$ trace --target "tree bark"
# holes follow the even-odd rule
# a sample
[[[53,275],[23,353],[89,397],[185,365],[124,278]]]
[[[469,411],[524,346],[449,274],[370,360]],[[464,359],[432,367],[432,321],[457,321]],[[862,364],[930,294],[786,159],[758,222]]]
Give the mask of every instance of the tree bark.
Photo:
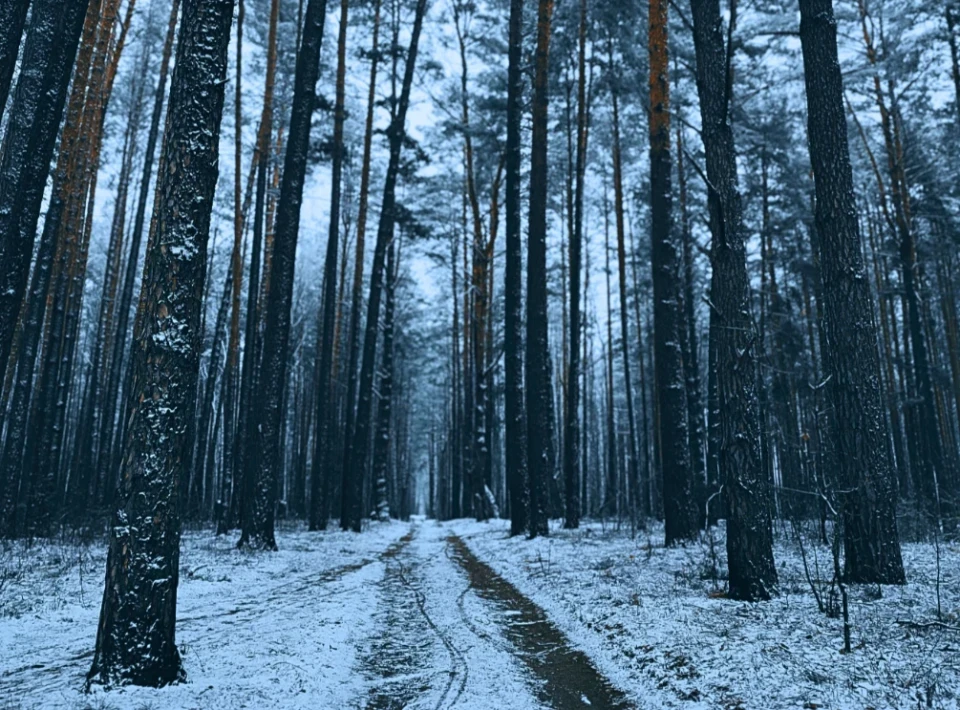
[[[401,151],[405,134],[405,120],[409,103],[420,36],[428,0],[418,0],[416,8],[399,100],[387,134],[390,150],[371,274],[365,331],[358,388],[358,398],[355,417],[347,432],[348,447],[343,470],[344,510],[346,514],[341,522],[342,528],[360,532],[362,521],[362,500],[364,480],[368,462],[376,349],[377,337],[384,276],[384,265],[386,248],[392,239],[396,217],[396,184],[399,176]],[[353,403],[347,402],[348,412],[352,411]]]
[[[554,0],[538,0],[537,41],[535,59],[528,240],[525,384],[527,423],[527,462],[529,485],[529,535],[533,537],[548,534],[547,489],[551,457],[551,423],[550,419],[551,391],[548,336],[547,281],[546,275],[547,193],[548,163],[547,154],[549,85],[549,48]]]
[[[250,432],[259,457],[252,508],[245,513],[241,543],[265,549],[276,549],[274,530],[278,472],[281,466],[281,440],[282,401],[286,383],[295,261],[312,115],[317,103],[316,93],[326,0],[310,0],[307,7],[301,45],[297,60],[294,94],[277,217],[271,272],[272,283],[266,305],[266,328],[263,340],[263,356],[258,387],[260,401],[253,415],[258,425]]]
[[[730,118],[729,47],[725,47],[719,0],[691,0],[703,140],[705,148],[711,233],[714,241],[711,302],[717,313],[716,361],[720,418],[720,474],[727,510],[727,547],[730,598],[751,601],[768,599],[778,584],[774,560],[769,481],[762,466],[756,368],[754,349],[758,338],[751,315],[742,208],[738,184],[734,138]]]
[[[164,142],[154,232],[149,241],[136,327],[129,425],[117,508],[111,526],[105,588],[90,683],[161,686],[184,678],[175,636],[180,530],[179,480],[189,464],[188,435],[194,413],[200,353],[200,311],[206,268],[207,241],[218,172],[219,137],[233,0],[196,0],[185,5],[170,98],[168,129]]]
[[[61,121],[69,83],[89,0],[37,0],[32,12],[23,53],[22,68],[15,91],[0,158],[0,299],[0,363],[7,363],[27,282],[38,220],[49,167]]]
[[[176,31],[180,0],[173,0],[160,65],[149,132],[147,138],[133,227],[130,236],[130,245],[117,307],[117,320],[112,341],[107,380],[108,387],[104,402],[104,411],[101,416],[101,447],[98,457],[98,473],[106,492],[105,497],[109,497],[115,487],[114,475],[120,462],[120,454],[123,444],[122,432],[126,424],[125,410],[127,402],[128,380],[124,375],[130,317],[139,264],[140,246],[142,242],[150,184],[154,167],[154,158],[159,137],[168,75]]]
[[[681,348],[684,324],[682,306],[681,249],[673,234],[670,141],[670,98],[668,56],[668,0],[650,0],[649,8],[650,108],[651,224],[653,284],[654,290],[654,340],[656,389],[659,407],[659,431],[666,544],[671,545],[695,539],[697,530],[689,446],[685,378]]]
[[[823,357],[835,419],[834,438],[837,472],[836,479],[844,533],[845,581],[853,583],[901,583],[905,582],[896,519],[896,480],[890,456],[887,424],[883,414],[880,369],[874,312],[863,260],[842,97],[843,86],[839,62],[832,0],[800,0],[801,20],[800,27],[808,110],[808,137],[816,190],[815,217],[823,298]]]
[[[507,110],[507,137],[505,163],[506,177],[505,215],[506,247],[504,286],[505,296],[504,364],[505,368],[505,421],[506,473],[511,520],[510,535],[522,535],[527,526],[527,453],[523,390],[522,278],[521,187],[522,138],[521,132],[523,89],[522,49],[524,0],[511,0],[509,20]]]
[[[314,474],[330,477],[335,453],[335,424],[336,402],[333,369],[337,274],[344,144],[346,54],[349,0],[341,0],[338,39],[333,138],[330,218],[324,266],[321,322],[318,342],[320,362],[316,387],[317,443],[315,459],[320,468],[314,467]],[[316,519],[311,528],[317,529]]]
[[[2,115],[6,104],[17,60],[30,0],[3,0],[0,4],[0,46],[0,115]]]

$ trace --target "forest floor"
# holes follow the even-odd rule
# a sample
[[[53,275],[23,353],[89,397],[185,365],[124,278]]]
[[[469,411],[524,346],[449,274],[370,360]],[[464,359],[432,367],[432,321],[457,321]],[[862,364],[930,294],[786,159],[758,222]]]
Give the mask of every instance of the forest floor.
[[[755,709],[960,707],[960,546],[941,545],[939,571],[935,545],[904,545],[909,584],[901,588],[849,588],[852,653],[842,654],[842,621],[819,612],[794,538],[785,534],[776,549],[782,589],[776,600],[759,605],[722,599],[723,537],[685,548],[665,549],[658,529],[637,533],[597,523],[532,541],[507,537],[507,523],[417,521],[373,526],[362,536],[339,532],[309,533],[294,526],[278,530],[278,554],[237,553],[230,538],[216,538],[206,531],[189,531],[183,537],[177,630],[188,682],[162,689],[82,690],[96,632],[105,559],[104,545],[62,541],[8,545],[0,551],[0,708],[128,709],[169,708],[307,708],[430,709],[626,708]],[[804,548],[813,581],[824,578],[821,597],[829,601],[830,551],[808,539]]]

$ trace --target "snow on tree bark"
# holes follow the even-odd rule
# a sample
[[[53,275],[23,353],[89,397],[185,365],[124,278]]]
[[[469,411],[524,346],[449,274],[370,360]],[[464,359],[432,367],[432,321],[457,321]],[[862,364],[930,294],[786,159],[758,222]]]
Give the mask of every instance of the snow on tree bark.
[[[769,598],[778,581],[774,558],[769,483],[762,466],[755,352],[757,335],[751,313],[744,236],[742,204],[738,184],[734,137],[730,121],[729,66],[722,28],[719,0],[691,0],[698,88],[706,162],[711,233],[713,237],[712,260],[711,307],[716,309],[716,359],[720,430],[719,447],[719,471],[727,509],[727,547],[730,597],[752,601]]]
[[[815,221],[823,302],[823,356],[833,414],[833,429],[836,461],[835,488],[841,506],[845,559],[844,577],[847,582],[878,583],[901,583],[905,582],[896,517],[896,480],[891,458],[888,431],[883,409],[880,366],[874,310],[864,261],[854,193],[843,101],[843,82],[838,58],[837,29],[832,0],[800,0],[800,28],[808,113],[808,138],[816,191]]]
[[[116,507],[110,531],[106,579],[94,660],[87,680],[107,685],[126,684],[161,686],[184,678],[175,636],[180,530],[179,480],[189,464],[188,433],[194,415],[202,333],[199,329],[210,220],[218,174],[219,137],[233,0],[195,0],[185,3],[171,89],[167,133],[164,140],[155,215],[156,229],[149,240],[136,324],[129,424]]]

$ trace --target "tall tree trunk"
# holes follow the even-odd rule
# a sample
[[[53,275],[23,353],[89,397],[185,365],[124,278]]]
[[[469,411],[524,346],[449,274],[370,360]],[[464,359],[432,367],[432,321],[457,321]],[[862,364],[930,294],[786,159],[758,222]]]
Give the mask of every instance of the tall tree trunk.
[[[239,381],[240,320],[242,304],[243,264],[242,154],[243,150],[242,133],[243,114],[242,105],[243,29],[245,17],[245,0],[238,0],[235,41],[236,48],[234,90],[234,141],[233,242],[231,256],[232,287],[229,338],[224,376],[223,425],[224,436],[221,493],[217,508],[218,512],[217,534],[227,534],[233,523],[231,512],[234,508],[233,495],[228,502],[225,494],[231,492],[236,476],[235,456],[237,431],[236,395]]]
[[[0,5],[0,51],[0,116],[6,104],[18,56],[28,9],[30,5],[30,0],[4,0]]]
[[[523,89],[522,48],[524,0],[510,0],[508,56],[507,117],[505,224],[506,233],[504,331],[506,473],[511,520],[510,535],[523,534],[527,526],[527,454],[523,391],[522,277],[521,186]]]
[[[627,451],[629,458],[626,471],[628,478],[631,525],[635,528],[638,514],[646,515],[648,511],[640,511],[640,483],[639,478],[636,422],[630,360],[627,293],[625,232],[624,215],[624,192],[620,138],[619,103],[619,87],[612,89],[613,117],[613,171],[615,220],[617,236],[617,255],[619,290],[619,302],[621,337],[621,349],[627,410],[629,442]]]
[[[317,446],[315,452],[314,474],[330,477],[336,450],[334,443],[339,437],[336,431],[336,403],[333,364],[335,342],[334,335],[336,308],[336,296],[343,161],[344,155],[345,86],[348,15],[348,0],[341,0],[338,39],[332,156],[332,176],[330,218],[323,279],[322,310],[318,346],[320,360],[316,388]],[[314,520],[313,530],[318,526]]]
[[[146,217],[147,204],[154,165],[154,158],[160,131],[167,80],[176,31],[180,0],[173,0],[161,59],[152,115],[145,151],[136,209],[122,285],[117,307],[117,320],[112,341],[107,380],[108,387],[104,400],[104,410],[101,416],[100,449],[97,468],[104,490],[104,497],[109,499],[115,487],[114,475],[120,463],[120,453],[124,444],[122,432],[127,423],[126,410],[129,379],[124,375],[131,307],[138,273],[139,257]]]
[[[649,0],[650,114],[651,227],[654,298],[654,337],[656,389],[659,407],[659,430],[666,544],[671,545],[694,539],[697,531],[697,517],[692,488],[692,474],[689,448],[685,378],[681,348],[684,325],[682,306],[681,249],[673,234],[670,141],[670,98],[668,52],[668,0]]]
[[[855,202],[842,95],[843,87],[839,62],[832,0],[800,0],[801,20],[800,28],[808,109],[808,137],[816,190],[815,216],[823,297],[823,354],[835,419],[834,430],[838,498],[842,507],[846,581],[868,583],[901,583],[905,582],[896,519],[896,481],[890,456],[887,423],[883,414],[876,326],[864,262]]]
[[[387,131],[390,151],[370,281],[370,289],[358,387],[358,400],[354,420],[347,430],[348,449],[344,464],[343,484],[346,514],[340,526],[360,532],[362,520],[362,494],[369,456],[369,446],[377,336],[384,275],[384,265],[386,248],[392,239],[396,217],[396,184],[399,176],[401,151],[405,134],[405,120],[409,102],[420,36],[428,0],[418,0],[413,24],[400,95],[395,114]],[[352,410],[353,403],[348,401],[348,412]]]
[[[577,88],[577,136],[575,178],[569,250],[570,278],[570,332],[566,379],[567,394],[564,416],[565,430],[563,439],[564,447],[563,463],[564,469],[565,510],[564,528],[577,529],[580,523],[581,503],[580,479],[582,475],[580,450],[582,433],[580,419],[581,384],[580,380],[582,327],[581,298],[581,280],[583,241],[583,201],[587,138],[586,51],[587,19],[587,0],[581,0],[578,31]]]
[[[87,678],[93,683],[161,686],[184,678],[175,637],[176,599],[179,562],[180,514],[178,483],[189,464],[188,435],[194,413],[201,338],[199,328],[209,226],[218,172],[218,148],[233,0],[198,0],[186,4],[171,89],[168,126],[164,142],[154,232],[149,240],[136,328],[129,426],[117,508],[111,525],[106,580],[93,664]]]
[[[389,450],[391,439],[393,419],[394,345],[395,309],[395,296],[397,273],[395,262],[396,246],[392,240],[388,249],[386,267],[386,296],[383,331],[383,348],[380,378],[376,434],[374,442],[374,468],[375,502],[377,518],[381,521],[389,521],[391,509],[388,500]]]
[[[606,465],[607,475],[606,498],[604,505],[605,510],[618,518],[618,526],[622,508],[620,498],[621,489],[617,451],[617,436],[616,415],[614,401],[614,359],[612,294],[611,285],[609,205],[607,194],[607,187],[605,182],[603,198],[604,222],[604,264],[606,295],[606,406]]]
[[[948,32],[948,41],[951,53],[951,63],[952,71],[951,73],[954,85],[954,89],[955,109],[957,113],[957,127],[960,131],[960,42],[957,37],[957,26],[960,21],[960,9],[953,7],[948,4],[944,11],[946,19]]]
[[[346,422],[351,420],[358,381],[359,337],[362,300],[364,259],[369,202],[372,144],[377,74],[380,57],[379,38],[382,5],[381,0],[376,0],[375,5],[369,83],[362,158],[357,227],[350,311],[350,321],[347,343],[348,358],[347,375]],[[312,480],[311,528],[325,529],[329,512],[331,490],[328,472],[320,472],[320,449],[315,450]],[[318,422],[322,414],[318,410],[317,414]],[[323,475],[323,487],[319,486]]]
[[[274,526],[278,472],[280,468],[282,403],[286,382],[295,260],[312,115],[317,103],[316,87],[326,5],[326,0],[310,0],[307,7],[301,47],[298,55],[288,141],[278,206],[271,274],[272,283],[266,305],[266,328],[263,340],[263,357],[258,385],[259,401],[254,413],[257,425],[251,431],[259,460],[256,469],[255,494],[244,518],[241,542],[259,548],[276,549]]]
[[[538,0],[537,40],[535,60],[528,239],[525,385],[527,424],[527,462],[529,485],[529,530],[531,537],[548,534],[547,488],[550,471],[551,424],[549,415],[551,392],[548,338],[547,277],[546,268],[547,196],[548,161],[547,156],[549,85],[549,48],[554,0]]]
[[[711,232],[714,241],[711,304],[717,311],[716,360],[720,417],[720,474],[727,510],[727,547],[730,598],[752,601],[769,598],[778,581],[774,560],[769,481],[762,466],[756,368],[754,350],[758,337],[751,314],[741,199],[738,186],[735,145],[730,118],[731,84],[729,46],[725,47],[719,0],[691,0],[703,137],[706,159]]]
[[[705,490],[706,480],[704,464],[704,422],[699,351],[699,342],[695,304],[694,261],[694,241],[688,212],[684,148],[682,127],[678,121],[677,130],[677,171],[681,216],[681,233],[683,249],[683,301],[686,329],[683,345],[689,432],[693,486],[698,507],[703,505],[705,500],[701,495]],[[700,510],[697,515],[699,520],[704,510]]]

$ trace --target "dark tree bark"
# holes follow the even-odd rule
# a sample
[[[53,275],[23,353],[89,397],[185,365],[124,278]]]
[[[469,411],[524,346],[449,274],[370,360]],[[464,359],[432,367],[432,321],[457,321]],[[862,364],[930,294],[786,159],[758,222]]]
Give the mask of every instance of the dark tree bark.
[[[22,68],[14,94],[0,158],[0,362],[6,367],[27,283],[36,230],[48,171],[61,121],[69,83],[89,0],[37,0],[32,12],[23,53]]]
[[[584,178],[587,142],[586,51],[587,17],[587,0],[581,0],[578,34],[577,127],[577,137],[574,196],[573,203],[573,221],[570,232],[569,254],[570,276],[570,332],[566,379],[567,389],[563,456],[565,501],[565,528],[574,529],[579,527],[581,503],[580,496],[581,458],[580,453],[581,437],[580,414],[581,384],[580,380],[582,327],[581,322],[581,280],[583,233],[583,206]]]
[[[619,85],[612,90],[613,163],[614,204],[617,239],[617,255],[619,291],[619,314],[621,333],[621,351],[627,409],[629,443],[626,452],[629,456],[626,471],[629,489],[629,505],[631,516],[631,525],[636,527],[638,515],[646,515],[648,511],[640,509],[640,486],[634,394],[630,361],[627,294],[626,261],[626,238],[623,176],[622,171],[622,156],[620,139],[619,100]]]
[[[281,466],[281,438],[282,402],[286,382],[295,260],[312,115],[317,104],[316,87],[327,0],[310,0],[305,15],[301,46],[297,59],[294,93],[287,146],[278,207],[271,270],[271,284],[266,305],[266,328],[263,340],[263,356],[258,386],[259,402],[254,416],[258,424],[253,432],[253,445],[258,452],[259,464],[256,468],[256,491],[250,508],[245,511],[241,543],[265,549],[276,549],[274,530],[278,472]]]
[[[548,338],[546,251],[548,107],[549,97],[548,77],[549,48],[554,0],[538,0],[537,41],[535,60],[528,241],[525,382],[527,425],[527,462],[529,486],[529,532],[531,537],[548,534],[547,505],[547,480],[551,473],[551,386]]]
[[[656,388],[658,403],[658,416],[666,544],[671,545],[695,538],[697,530],[689,447],[685,379],[681,346],[685,324],[682,308],[681,248],[673,233],[670,142],[670,108],[668,50],[668,0],[650,0],[649,11],[650,99],[651,227],[654,300],[654,340]]]
[[[381,22],[381,1],[376,0],[375,5],[368,94],[361,171],[353,277],[350,307],[350,320],[347,339],[347,408],[350,413],[355,402],[358,379],[359,338],[362,304],[364,259],[369,202],[372,143],[376,97],[377,73],[380,59],[379,38]],[[323,471],[320,445],[323,441],[318,437],[315,449],[312,473],[311,529],[325,529],[329,516],[331,491],[329,470]],[[318,422],[323,412],[317,411]]]
[[[257,508],[264,504],[263,496],[270,494],[259,483],[262,449],[256,445],[259,425],[257,414],[261,321],[265,299],[269,292],[264,286],[267,276],[266,255],[264,245],[264,214],[266,203],[267,167],[274,112],[273,101],[275,82],[277,23],[279,8],[276,0],[272,1],[270,27],[268,34],[268,57],[264,94],[252,169],[256,185],[250,267],[244,340],[244,355],[242,364],[237,431],[233,451],[234,479],[240,482],[239,508],[241,524],[241,537],[237,546],[248,544],[259,548],[260,542],[256,537],[251,541],[251,529]]]
[[[217,535],[226,534],[235,523],[233,514],[237,498],[233,492],[236,479],[235,455],[238,417],[236,410],[240,372],[240,323],[242,303],[243,268],[243,238],[244,218],[242,190],[243,119],[242,88],[243,64],[243,30],[245,18],[245,0],[238,0],[235,39],[234,116],[234,141],[233,240],[231,256],[231,270],[234,276],[232,284],[230,324],[226,363],[223,382],[223,446],[222,473],[217,508]],[[251,168],[255,169],[256,155]]]
[[[505,329],[504,333],[506,474],[511,520],[510,535],[521,535],[527,527],[527,476],[526,427],[523,396],[522,271],[521,202],[521,131],[523,88],[522,49],[523,21],[523,0],[511,0],[509,23],[507,108],[507,139],[505,160],[506,178],[505,228],[506,250],[504,283],[505,293]]]
[[[198,0],[186,4],[171,87],[168,128],[164,141],[154,232],[149,240],[137,320],[128,434],[117,506],[111,527],[106,580],[93,665],[87,678],[93,683],[161,686],[184,678],[175,637],[180,528],[179,482],[190,462],[188,438],[194,412],[202,333],[199,329],[209,227],[218,170],[218,151],[233,0]]]
[[[948,43],[950,47],[951,55],[951,75],[953,80],[955,93],[954,96],[955,108],[957,115],[957,128],[960,129],[960,41],[958,41],[956,28],[960,22],[960,8],[954,7],[948,5],[945,9],[945,14],[948,33]]]
[[[735,145],[730,117],[729,47],[725,47],[719,0],[691,0],[703,140],[705,146],[711,233],[713,238],[711,302],[717,313],[716,361],[720,418],[720,474],[727,507],[727,548],[730,598],[752,601],[769,598],[778,581],[773,557],[769,481],[764,472],[760,454],[760,425],[754,348],[758,339],[751,315],[741,199],[738,186]]]
[[[677,172],[679,197],[681,208],[681,233],[683,253],[683,301],[686,329],[683,345],[684,366],[685,370],[689,434],[693,488],[699,507],[706,499],[701,495],[705,491],[706,475],[704,464],[704,420],[699,352],[699,340],[695,310],[694,277],[694,242],[687,206],[687,197],[683,131],[679,121],[676,131],[677,139]],[[705,511],[699,510],[698,521]]]
[[[348,445],[343,472],[344,517],[340,527],[360,532],[362,521],[362,500],[365,474],[369,458],[369,441],[372,422],[373,389],[379,316],[383,288],[385,251],[392,238],[396,216],[396,186],[400,170],[400,160],[405,134],[405,119],[409,103],[420,36],[428,0],[418,0],[416,7],[399,99],[394,116],[387,130],[390,151],[373,260],[365,330],[358,387],[359,396],[352,425],[348,422],[347,437]],[[353,411],[353,402],[347,402],[348,413]]]
[[[314,471],[314,476],[330,477],[335,451],[334,440],[336,432],[335,415],[337,411],[333,367],[335,340],[334,334],[336,309],[337,273],[340,231],[341,188],[344,154],[345,86],[348,13],[348,0],[341,0],[337,55],[336,94],[334,112],[334,128],[332,148],[332,177],[330,217],[323,278],[322,311],[318,344],[320,362],[316,387],[316,402],[317,428]],[[312,519],[311,530],[326,526],[325,515],[322,521]],[[320,506],[314,503],[314,510],[319,511]]]
[[[823,300],[823,357],[833,409],[837,496],[840,502],[844,537],[845,581],[868,583],[901,583],[905,582],[896,517],[896,479],[890,455],[887,425],[883,411],[881,378],[874,311],[865,268],[855,201],[843,101],[843,85],[839,62],[832,0],[800,0],[800,35],[803,53],[808,113],[808,137],[816,190],[815,218]]]
[[[613,316],[611,282],[612,272],[610,264],[610,236],[609,203],[605,183],[603,198],[604,222],[604,260],[606,311],[606,398],[606,439],[605,464],[607,480],[603,512],[617,517],[619,521],[622,510],[620,498],[620,467],[618,463],[616,415],[614,401],[614,361]]]
[[[395,297],[397,274],[395,259],[396,247],[392,240],[388,250],[386,265],[386,297],[383,330],[382,354],[376,434],[374,444],[374,465],[375,507],[378,520],[389,521],[391,512],[388,498],[389,450],[391,441],[393,412],[394,360]]]
[[[0,4],[0,46],[0,116],[6,104],[17,60],[30,0],[3,0]]]

